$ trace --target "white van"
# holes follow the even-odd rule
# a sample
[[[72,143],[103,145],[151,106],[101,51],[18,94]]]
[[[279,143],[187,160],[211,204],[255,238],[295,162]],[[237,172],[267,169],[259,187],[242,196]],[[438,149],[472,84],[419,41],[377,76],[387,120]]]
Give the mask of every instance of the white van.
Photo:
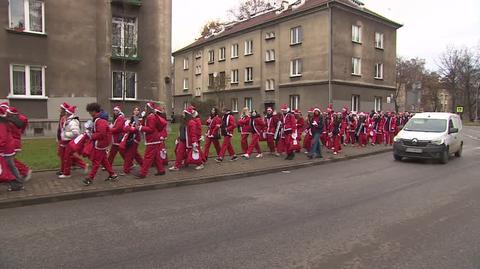
[[[403,157],[414,158],[421,158],[436,159],[444,164],[448,162],[450,156],[454,154],[458,157],[461,157],[463,147],[462,122],[458,115],[449,113],[419,113],[412,117],[394,139],[394,151],[393,155],[395,160],[400,161]]]

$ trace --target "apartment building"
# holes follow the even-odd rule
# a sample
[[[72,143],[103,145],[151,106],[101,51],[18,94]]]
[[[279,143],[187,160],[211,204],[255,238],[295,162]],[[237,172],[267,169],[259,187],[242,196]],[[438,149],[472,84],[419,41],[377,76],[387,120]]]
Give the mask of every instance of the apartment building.
[[[28,0],[0,0],[0,24],[4,28],[0,33],[0,100],[9,102],[29,117],[32,122],[28,134],[48,135],[55,131],[58,118],[59,105],[65,101],[77,106],[81,118],[86,120],[89,116],[85,110],[85,104],[99,101],[108,112],[115,105],[122,105],[125,111],[129,111],[133,106],[141,105],[150,100],[169,103],[171,70],[171,0],[92,0],[70,1]]]
[[[367,9],[359,1],[341,0],[303,0],[292,4],[284,3],[278,8],[263,12],[249,19],[223,26],[210,34],[173,53],[175,81],[174,97],[175,111],[180,112],[184,106],[195,99],[205,100],[209,99],[218,100],[219,106],[229,107],[236,111],[241,111],[242,106],[262,111],[269,106],[278,107],[283,103],[289,104],[291,108],[305,111],[309,108],[319,104],[323,109],[331,102],[336,108],[347,107],[353,111],[388,110],[394,109],[393,96],[395,86],[396,30],[402,26]]]

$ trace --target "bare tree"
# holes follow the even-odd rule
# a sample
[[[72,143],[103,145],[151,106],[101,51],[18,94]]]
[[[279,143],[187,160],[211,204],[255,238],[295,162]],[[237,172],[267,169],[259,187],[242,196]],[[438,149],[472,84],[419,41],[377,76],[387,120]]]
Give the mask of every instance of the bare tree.
[[[421,82],[425,73],[425,60],[423,59],[415,58],[408,60],[404,58],[400,57],[396,59],[396,89],[394,99],[395,105],[395,109],[398,113],[400,107],[399,100],[399,96],[402,90],[405,90],[405,96],[407,91],[409,91],[415,83]]]
[[[214,20],[212,21],[208,21],[203,27],[202,25],[201,31],[200,33],[201,37],[205,37],[211,34],[220,30],[223,24],[218,20]]]
[[[228,11],[229,15],[233,17],[233,19],[238,20],[243,20],[251,18],[254,15],[267,10],[271,10],[275,5],[275,1],[269,0],[241,0],[239,5],[233,8]]]
[[[439,70],[442,77],[442,80],[446,88],[452,97],[452,111],[455,111],[458,103],[461,99],[459,97],[460,93],[459,84],[461,64],[462,52],[461,50],[453,47],[449,47],[440,57]]]
[[[477,89],[476,85],[480,80],[479,78],[480,74],[480,61],[479,56],[474,54],[472,50],[466,48],[462,50],[460,63],[459,74],[459,85],[462,91],[463,97],[463,104],[470,120],[473,121],[475,118],[475,114],[477,93]]]
[[[441,107],[440,92],[442,88],[441,79],[439,75],[435,72],[426,72],[422,79],[422,107],[427,111],[434,111],[432,112],[440,111]]]

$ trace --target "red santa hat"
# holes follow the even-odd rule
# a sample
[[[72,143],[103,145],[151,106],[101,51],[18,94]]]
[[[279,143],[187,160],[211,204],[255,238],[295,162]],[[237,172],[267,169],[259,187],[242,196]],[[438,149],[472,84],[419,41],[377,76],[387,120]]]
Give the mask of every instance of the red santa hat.
[[[154,102],[147,102],[146,106],[147,104],[147,108],[148,107],[153,110],[155,110],[156,106]]]
[[[159,107],[161,106],[156,106],[156,108],[154,109],[156,113],[162,113],[164,111],[163,108]]]
[[[4,107],[2,108],[7,109],[9,108],[9,103],[7,102],[2,102],[4,103],[0,103],[0,107]]]
[[[183,112],[187,114],[192,115],[194,112],[193,106],[188,106]]]
[[[69,104],[65,102],[66,103],[61,104],[60,107],[65,110],[68,114],[75,114],[76,110],[76,106],[72,106]]]
[[[327,112],[333,112],[334,111],[333,108],[333,104],[329,104],[327,108]]]
[[[287,104],[285,104],[281,106],[281,111],[284,112],[290,112],[290,109]]]
[[[293,111],[295,115],[301,115],[301,114],[300,110],[296,109]]]
[[[18,110],[14,107],[9,107],[6,111],[11,114],[15,114],[15,115],[19,114]]]
[[[119,111],[118,112],[122,113],[122,111],[120,107],[121,106],[116,106],[112,109],[115,111]]]
[[[7,112],[5,108],[2,106],[0,106],[0,117],[6,117]]]
[[[315,107],[314,109],[313,107],[313,112],[319,111],[317,112],[321,113],[321,109],[319,107]]]

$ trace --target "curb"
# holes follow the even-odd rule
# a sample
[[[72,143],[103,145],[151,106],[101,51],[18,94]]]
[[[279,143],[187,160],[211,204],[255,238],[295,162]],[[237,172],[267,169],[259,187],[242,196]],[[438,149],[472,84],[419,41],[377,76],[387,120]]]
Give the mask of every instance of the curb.
[[[129,193],[169,188],[223,181],[268,174],[299,169],[337,162],[355,159],[391,152],[391,148],[382,150],[349,156],[343,156],[332,159],[305,162],[297,164],[277,166],[273,167],[240,173],[225,174],[207,177],[195,177],[183,180],[171,181],[145,184],[125,187],[121,187],[105,190],[88,190],[77,192],[50,195],[24,198],[13,199],[0,202],[0,209],[20,207],[50,203],[90,198],[124,194]]]

